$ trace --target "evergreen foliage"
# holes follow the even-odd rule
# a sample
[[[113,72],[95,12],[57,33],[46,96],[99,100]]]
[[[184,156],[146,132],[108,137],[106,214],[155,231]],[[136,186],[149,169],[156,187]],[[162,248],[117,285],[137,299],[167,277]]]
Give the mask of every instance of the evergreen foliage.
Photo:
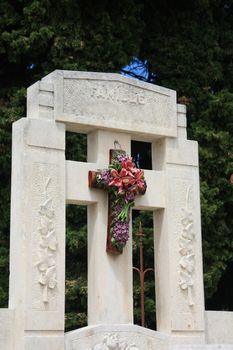
[[[218,284],[228,265],[232,267],[232,249],[233,243],[232,220],[233,205],[232,204],[233,186],[228,179],[233,172],[232,138],[233,132],[232,126],[233,116],[232,106],[233,100],[233,81],[232,77],[233,71],[232,55],[233,51],[233,1],[210,0],[201,0],[190,2],[180,0],[175,2],[167,0],[154,2],[149,0],[144,2],[144,13],[145,28],[139,58],[141,62],[146,62],[146,67],[148,71],[148,80],[160,85],[175,89],[177,93],[179,102],[188,105],[188,130],[189,138],[193,138],[199,142],[202,218],[202,224],[204,259],[205,294],[207,303],[217,290]],[[232,303],[229,299],[220,305],[228,310]],[[216,304],[215,309],[221,306]]]
[[[196,139],[200,140],[200,147],[199,152],[200,158],[201,180],[201,192],[202,214],[204,265],[206,298],[211,297],[216,290],[220,279],[227,267],[233,260],[233,234],[232,230],[233,224],[232,210],[233,206],[233,185],[229,180],[233,170],[233,155],[232,151],[233,145],[233,94],[226,90],[223,90],[211,96],[210,95],[207,108],[201,112],[200,117],[192,126],[193,134]],[[225,308],[227,308],[231,300],[226,300]]]
[[[118,72],[136,57],[142,62],[147,72],[147,81],[177,90],[178,101],[188,105],[188,136],[199,141],[200,156],[201,195],[205,282],[207,305],[213,295],[217,301],[218,286],[226,270],[233,269],[233,234],[232,230],[233,186],[228,179],[233,172],[233,60],[233,5],[231,0],[200,0],[189,2],[182,0],[173,1],[165,0],[101,0],[62,0],[58,2],[51,0],[21,0],[16,2],[12,0],[1,0],[0,5],[0,116],[0,208],[1,212],[0,229],[0,307],[6,307],[8,298],[9,246],[10,169],[11,155],[11,126],[14,121],[25,116],[26,88],[55,69],[63,69]],[[86,208],[69,206],[67,212],[66,323],[67,329],[77,328],[86,324],[86,306],[87,300],[86,277]],[[79,135],[67,135],[67,159],[86,160],[86,137]],[[147,214],[143,214],[135,219],[135,233],[138,228],[138,221],[142,220],[146,235],[145,248],[148,257],[152,244]],[[147,282],[146,289],[149,296],[146,302],[147,310],[154,311],[153,282]],[[225,295],[221,302],[221,308],[230,309],[232,304],[229,296]],[[153,328],[153,316],[149,311],[147,325]],[[139,322],[138,305],[138,297],[135,297],[136,310],[135,319]],[[135,296],[139,295],[139,288],[135,285]],[[137,246],[135,242],[134,250],[138,257]],[[136,72],[138,78],[145,79]],[[140,263],[136,259],[135,266]],[[150,260],[145,263],[152,265]],[[220,307],[217,303],[214,308]]]

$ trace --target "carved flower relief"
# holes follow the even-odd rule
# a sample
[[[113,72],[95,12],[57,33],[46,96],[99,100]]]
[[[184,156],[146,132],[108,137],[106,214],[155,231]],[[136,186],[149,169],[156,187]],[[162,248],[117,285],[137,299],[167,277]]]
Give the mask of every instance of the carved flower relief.
[[[95,346],[91,349],[94,350],[139,350],[137,346],[133,343],[129,344],[127,342],[120,340],[118,334],[114,333],[115,334],[109,334],[105,335],[102,342],[98,344],[94,345]]]
[[[40,218],[40,225],[39,229],[38,229],[41,235],[47,235],[49,231],[53,230],[53,224],[54,226],[53,220],[49,219],[48,217],[44,215],[43,217],[41,213],[39,210]]]
[[[194,284],[194,282],[191,274],[185,271],[180,270],[182,271],[179,272],[180,276],[180,280],[179,285],[182,290],[187,290],[188,294],[188,300],[189,306],[193,306],[194,304],[192,292],[192,288]]]
[[[55,215],[54,210],[52,204],[52,198],[47,198],[47,188],[49,183],[51,179],[49,178],[46,184],[45,189],[45,195],[46,199],[39,209],[40,220],[40,224],[38,230],[40,234],[40,240],[38,256],[38,260],[35,265],[36,265],[40,273],[39,277],[38,282],[43,288],[43,302],[46,303],[48,302],[48,289],[54,289],[57,283],[56,278],[56,261],[55,259],[57,247],[57,239],[56,232],[54,226],[54,221]]]
[[[184,237],[191,240],[194,238],[195,234],[192,229],[193,229],[193,223],[189,223],[186,227],[184,225],[183,230],[183,235],[182,233],[183,237]]]
[[[182,216],[181,223],[185,226],[186,226],[191,223],[193,222],[192,216],[192,212],[188,210],[185,208],[181,208],[182,212]]]
[[[52,198],[48,198],[50,199],[46,199],[46,200],[40,207],[39,214],[43,215],[41,216],[46,216],[47,218],[52,219],[54,216],[54,210],[52,206]]]
[[[55,288],[57,283],[56,276],[56,267],[55,265],[50,267],[40,274],[40,277],[38,281],[43,287],[43,302],[46,303],[48,302],[48,289],[53,289]]]
[[[182,290],[185,290],[192,286],[193,286],[193,280],[190,274],[184,271],[180,271],[180,280],[179,284]]]
[[[181,258],[179,263],[181,267],[187,271],[187,272],[191,274],[195,269],[195,265],[194,254],[188,254],[190,255],[185,255]]]
[[[55,230],[53,230],[49,232],[48,233],[46,236],[41,236],[41,240],[40,245],[42,248],[48,248],[53,251],[56,251],[57,245],[57,239]]]
[[[46,270],[45,273],[41,274],[39,281],[39,283],[45,286],[47,286],[51,289],[55,288],[57,282],[56,279],[56,267],[54,266],[52,266]]]
[[[181,216],[181,233],[179,241],[179,252],[181,256],[179,263],[180,268],[179,273],[180,278],[179,285],[182,290],[188,290],[188,298],[189,306],[194,305],[192,293],[192,289],[194,284],[193,280],[192,275],[195,270],[195,255],[193,251],[193,241],[195,236],[195,232],[193,230],[193,217],[192,213],[188,208],[188,204],[190,191],[191,187],[187,188],[186,201],[186,207],[180,209],[182,213]]]
[[[181,239],[180,237],[179,243],[179,247],[180,247],[179,251],[182,256],[190,254],[191,251],[192,253],[193,248],[192,241],[188,239],[186,239],[182,237]]]
[[[49,254],[47,250],[40,249],[38,256],[39,256],[39,260],[36,264],[40,272],[44,272],[45,271],[52,266],[56,265],[55,264],[55,260],[53,256],[53,254]]]

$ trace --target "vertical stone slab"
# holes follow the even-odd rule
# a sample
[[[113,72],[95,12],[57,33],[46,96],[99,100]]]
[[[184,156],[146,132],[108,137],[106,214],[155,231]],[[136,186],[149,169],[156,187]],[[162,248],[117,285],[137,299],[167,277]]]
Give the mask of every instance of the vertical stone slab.
[[[46,336],[49,350],[63,350],[64,314],[65,256],[65,158],[64,154],[65,142],[65,132],[64,125],[58,124],[53,121],[44,121],[24,118],[13,124],[12,173],[11,218],[10,283],[9,307],[15,311],[18,341],[15,349],[42,349],[42,337]]]
[[[164,169],[166,177],[166,208],[155,213],[156,281],[157,313],[157,329],[175,336],[187,336],[200,339],[195,341],[200,342],[204,341],[203,333],[204,329],[204,301],[201,240],[200,203],[198,159],[198,153],[197,142],[186,140],[186,124],[185,111],[184,107],[178,105],[178,111],[177,115],[178,121],[178,138],[167,138],[154,145],[155,154],[154,165]],[[159,157],[156,157],[156,153],[159,153]]]
[[[123,253],[118,256],[113,256],[106,253],[107,218],[108,212],[107,194],[103,192],[102,199],[97,203],[88,206],[88,324],[92,325],[96,324],[133,323],[133,305],[132,282],[132,245],[131,240],[128,241]],[[114,148],[114,141],[117,140],[126,152],[130,154],[130,136],[126,134],[116,133],[104,131],[94,131],[88,135],[88,161],[97,163],[107,168],[109,162],[109,149]],[[96,189],[93,191],[101,191]]]
[[[14,310],[4,309],[0,308],[0,349],[9,350],[11,350],[15,348],[15,327],[14,329],[15,321],[15,314]]]

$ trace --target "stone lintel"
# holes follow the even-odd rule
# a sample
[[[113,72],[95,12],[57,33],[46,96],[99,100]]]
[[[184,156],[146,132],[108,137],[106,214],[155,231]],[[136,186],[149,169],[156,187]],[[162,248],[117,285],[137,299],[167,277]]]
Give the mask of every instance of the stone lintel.
[[[140,135],[147,134],[148,137],[166,136],[173,137],[177,137],[177,114],[176,93],[175,91],[152,84],[146,83],[117,74],[68,71],[61,71],[57,70],[43,78],[42,81],[35,84],[28,88],[28,109],[27,114],[29,118],[45,118],[49,119],[53,118],[57,121],[65,123],[68,129],[75,132],[81,131],[88,132],[101,128],[127,132]]]

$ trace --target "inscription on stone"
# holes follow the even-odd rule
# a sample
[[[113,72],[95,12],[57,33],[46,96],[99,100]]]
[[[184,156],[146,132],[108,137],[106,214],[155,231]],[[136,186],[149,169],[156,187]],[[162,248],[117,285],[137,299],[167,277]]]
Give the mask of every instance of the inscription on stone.
[[[138,92],[132,89],[130,90],[125,88],[120,85],[118,85],[114,88],[109,88],[103,85],[101,85],[97,87],[93,87],[91,90],[90,97],[93,99],[101,100],[114,101],[121,103],[138,104],[144,105],[146,101],[146,97],[144,91],[140,92]]]
[[[148,132],[152,134],[167,135],[176,136],[176,122],[175,95],[170,95],[164,91],[155,91],[125,83],[119,82],[95,80],[69,79],[64,79],[63,84],[63,95],[62,116],[57,119],[61,121],[68,116],[75,122],[82,124],[105,127],[111,126],[116,129],[122,129],[139,132]]]

